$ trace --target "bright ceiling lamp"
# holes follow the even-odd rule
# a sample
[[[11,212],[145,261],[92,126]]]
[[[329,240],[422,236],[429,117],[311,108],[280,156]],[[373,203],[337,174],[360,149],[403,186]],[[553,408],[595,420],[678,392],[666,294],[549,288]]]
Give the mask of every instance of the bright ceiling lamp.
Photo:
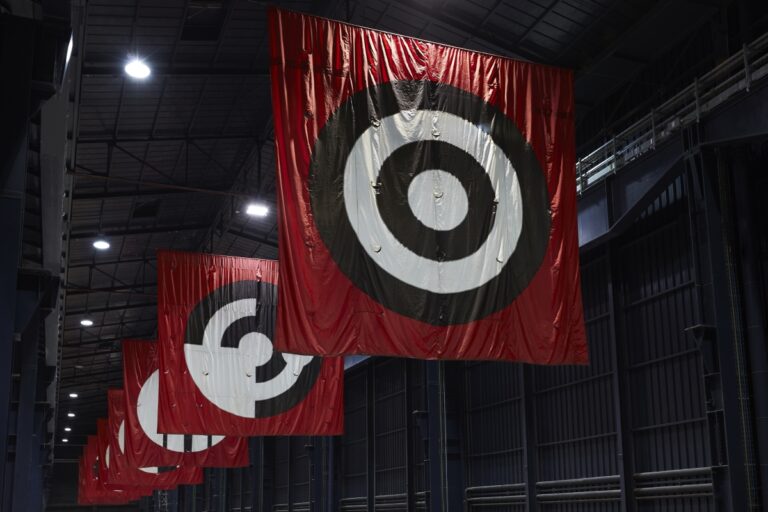
[[[124,67],[126,74],[133,78],[142,80],[147,78],[151,73],[150,68],[141,60],[137,58],[132,58]]]
[[[269,214],[269,209],[266,205],[259,203],[252,203],[247,206],[246,210],[246,214],[253,216],[260,217],[265,217]]]
[[[69,442],[68,438],[62,438],[62,442],[64,443],[68,443]]]
[[[65,64],[67,64],[70,60],[72,54],[73,46],[73,36],[71,35],[68,45],[66,53]]]
[[[72,392],[74,393],[69,393],[68,397],[75,399],[73,398],[78,398],[78,393],[76,393]]]
[[[92,320],[88,319],[82,319],[80,322],[81,326],[88,327],[93,326],[94,322]]]
[[[72,428],[71,430],[71,427],[65,427],[64,430],[66,432],[71,432]]]
[[[76,416],[74,412],[68,412],[66,417],[73,418]]]
[[[93,242],[93,247],[99,250],[105,250],[110,248],[110,243],[105,240],[101,239],[100,239]]]

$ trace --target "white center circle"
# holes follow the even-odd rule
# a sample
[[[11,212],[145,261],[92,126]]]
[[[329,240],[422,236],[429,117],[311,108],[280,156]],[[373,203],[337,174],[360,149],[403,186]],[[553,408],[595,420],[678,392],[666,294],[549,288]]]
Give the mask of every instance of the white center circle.
[[[408,188],[408,203],[415,217],[426,226],[437,231],[448,231],[457,227],[466,217],[468,210],[468,199],[466,191],[461,183],[455,176],[448,172],[440,170],[425,170],[414,177]]]
[[[257,332],[251,332],[246,334],[241,338],[239,348],[242,356],[249,359],[248,363],[255,367],[262,366],[269,362],[273,355],[273,346],[271,340],[264,334]]]
[[[369,258],[392,276],[414,287],[435,293],[448,294],[465,292],[482,286],[500,274],[514,252],[521,234],[523,225],[523,200],[517,175],[511,162],[489,133],[465,119],[447,112],[427,110],[404,110],[396,114],[382,118],[378,124],[370,126],[356,141],[346,160],[344,172],[344,206],[350,224]],[[418,255],[403,245],[387,227],[378,209],[376,184],[382,165],[395,150],[411,142],[438,140],[455,146],[473,157],[486,172],[495,192],[496,210],[493,226],[484,242],[474,253],[458,260],[438,261]],[[446,207],[454,208],[446,200]]]
[[[272,341],[266,335],[256,332],[245,334],[240,341],[239,348],[221,346],[221,342],[227,329],[235,322],[243,318],[254,315],[258,306],[258,299],[250,298],[231,301],[220,308],[211,316],[204,329],[202,344],[198,345],[188,343],[184,344],[185,359],[191,376],[201,393],[212,403],[223,410],[241,417],[250,418],[255,417],[255,402],[269,400],[286,392],[297,383],[304,367],[313,360],[312,356],[298,355],[282,353],[286,366],[272,379],[265,382],[256,382],[255,369],[269,362],[273,355]]]

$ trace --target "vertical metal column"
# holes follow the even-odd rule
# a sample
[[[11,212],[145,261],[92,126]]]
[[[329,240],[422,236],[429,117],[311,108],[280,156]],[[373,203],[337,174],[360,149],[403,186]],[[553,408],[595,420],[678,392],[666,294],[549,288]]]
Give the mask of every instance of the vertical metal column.
[[[323,447],[321,441],[321,437],[314,436],[309,438],[311,444],[308,445],[310,466],[309,471],[310,484],[309,487],[309,508],[310,512],[321,512],[322,508],[322,489]]]
[[[367,426],[366,430],[367,462],[367,468],[366,472],[367,478],[367,510],[370,512],[375,512],[376,481],[375,480],[375,416],[375,389],[374,382],[375,376],[373,364],[368,364],[366,368],[366,383],[367,401],[366,410]]]
[[[704,322],[711,322],[717,349],[720,383],[712,398],[718,401],[722,409],[721,417],[724,425],[724,429],[728,471],[723,480],[715,482],[715,488],[722,494],[716,498],[731,512],[748,511],[749,495],[747,481],[742,414],[744,405],[740,391],[738,369],[739,365],[736,334],[734,330],[732,314],[732,291],[730,287],[728,273],[732,271],[726,260],[726,251],[730,251],[723,236],[724,220],[718,190],[720,186],[718,169],[711,165],[704,165],[705,160],[693,145],[689,145],[688,167],[691,199],[693,225],[692,229],[701,231],[700,236],[695,237],[698,246],[694,248],[703,271],[699,273],[701,296]],[[715,460],[712,464],[721,464],[727,461]]]
[[[9,480],[6,475],[6,465],[8,445],[8,420],[10,416],[11,392],[11,367],[13,359],[17,273],[21,251],[27,148],[27,132],[28,110],[31,96],[30,83],[35,32],[33,22],[5,15],[0,20],[0,52],[0,67],[14,72],[4,73],[0,83],[0,102],[3,115],[0,125],[0,196],[0,230],[3,234],[4,245],[0,255],[0,313],[0,496],[7,496],[9,492],[5,485]]]
[[[621,503],[621,511],[631,512],[637,510],[634,493],[634,458],[629,414],[626,407],[632,402],[628,389],[627,377],[629,372],[629,366],[625,348],[623,344],[623,331],[619,326],[623,305],[623,297],[618,279],[619,268],[613,248],[613,243],[609,240],[607,248],[608,295],[610,320],[611,354],[613,371],[612,376],[614,414],[617,437],[617,459],[620,479]]]
[[[292,476],[293,456],[293,448],[291,439],[289,438],[286,444],[287,444],[288,455],[287,458],[287,475],[288,479],[287,492],[287,512],[293,512],[294,509],[293,504],[293,498],[295,493],[293,491],[293,480]]]
[[[327,458],[326,462],[328,474],[326,484],[326,512],[333,512],[337,510],[339,506],[336,489],[337,482],[336,475],[336,463],[335,456],[337,440],[338,438],[334,436],[330,436],[325,438],[327,454]]]
[[[522,406],[523,418],[521,418],[523,433],[524,466],[526,497],[526,512],[535,512],[539,511],[537,496],[536,485],[538,478],[538,465],[536,419],[534,392],[534,369],[530,365],[522,364],[519,371],[523,401]]]
[[[741,285],[746,339],[754,409],[754,421],[758,455],[757,466],[761,491],[760,496],[763,509],[768,508],[768,339],[765,322],[766,304],[761,292],[762,285],[757,256],[758,252],[755,246],[756,228],[753,218],[754,208],[750,185],[750,168],[745,148],[741,149],[732,161],[732,172],[734,180],[735,206],[739,248]]]
[[[414,362],[407,359],[404,363],[405,406],[406,420],[406,508],[406,512],[411,512],[415,509],[415,505],[414,450],[415,437],[414,436],[414,420],[413,393],[411,386],[413,369],[412,368]]]
[[[218,506],[217,510],[223,512],[228,510],[227,495],[227,469],[217,469],[217,476],[219,491],[219,495]]]
[[[442,424],[444,420],[444,412],[441,406],[441,393],[442,389],[441,374],[441,361],[427,361],[426,366],[427,390],[428,427],[429,437],[428,446],[429,468],[429,512],[444,512],[443,491],[444,474],[441,462],[443,452],[442,431]]]
[[[20,342],[21,358],[21,380],[18,398],[16,437],[12,510],[21,512],[37,508],[33,500],[41,496],[35,496],[41,489],[37,490],[31,489],[32,472],[41,470],[39,463],[39,439],[35,439],[34,424],[38,365],[37,358],[40,335],[40,319],[38,314],[34,314],[30,320],[28,327],[23,334]]]
[[[260,460],[261,476],[258,487],[259,491],[259,506],[257,510],[260,512],[271,512],[273,508],[274,498],[274,484],[275,480],[274,469],[275,468],[274,461],[274,442],[272,439],[268,444],[263,436],[260,440],[261,459]],[[269,465],[266,464],[269,460]]]
[[[261,488],[262,476],[264,468],[262,444],[263,438],[252,437],[249,441],[250,458],[252,469],[250,473],[250,477],[246,482],[250,489],[250,503],[247,505],[250,506],[252,511],[257,512],[261,511],[260,505],[262,500],[261,495],[262,493]]]

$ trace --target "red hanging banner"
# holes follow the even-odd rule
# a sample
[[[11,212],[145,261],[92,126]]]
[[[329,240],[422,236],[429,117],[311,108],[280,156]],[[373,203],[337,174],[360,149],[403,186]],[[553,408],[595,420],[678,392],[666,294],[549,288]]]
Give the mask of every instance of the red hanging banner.
[[[126,455],[128,463],[135,467],[168,466],[233,467],[243,467],[248,465],[248,438],[236,437],[213,435],[185,435],[160,433],[157,428],[158,416],[159,371],[157,348],[157,343],[148,341],[122,341],[123,357],[126,429]]]
[[[507,59],[276,9],[269,11],[271,77],[278,179],[280,282],[276,348],[281,351],[321,355],[365,354],[437,359],[502,359],[548,364],[587,363],[588,357],[581,299],[576,209],[573,88],[571,71]]]
[[[125,504],[138,499],[142,496],[141,492],[135,489],[119,486],[107,485],[100,478],[100,468],[99,441],[97,436],[89,436],[80,461],[79,468],[78,491],[78,504],[82,505],[103,504]]]
[[[98,466],[99,480],[103,486],[112,489],[117,488],[124,489],[129,492],[143,496],[147,496],[151,495],[153,491],[153,487],[149,486],[138,486],[132,483],[124,484],[118,484],[110,479],[109,475],[113,470],[114,459],[109,440],[109,434],[108,419],[97,419],[97,435],[98,457],[99,461]]]
[[[274,261],[203,254],[158,252],[158,307],[160,367],[159,429],[164,432],[224,434],[244,436],[269,435],[337,435],[343,433],[343,359],[306,356],[276,352],[272,346],[276,319],[278,263]]]
[[[203,469],[195,466],[143,467],[136,467],[129,464],[125,454],[125,396],[123,390],[111,389],[108,392],[108,407],[109,415],[107,427],[107,434],[110,452],[108,473],[106,483],[146,487],[161,490],[170,490],[179,485],[197,485],[203,482]]]

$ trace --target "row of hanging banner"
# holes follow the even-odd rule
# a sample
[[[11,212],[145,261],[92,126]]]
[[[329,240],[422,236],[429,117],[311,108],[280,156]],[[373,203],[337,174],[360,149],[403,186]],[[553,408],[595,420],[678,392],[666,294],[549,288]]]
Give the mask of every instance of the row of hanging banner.
[[[277,175],[279,262],[235,257],[161,251],[158,255],[158,341],[123,341],[124,389],[108,391],[109,414],[86,445],[80,465],[81,503],[123,503],[160,489],[202,482],[201,468],[247,466],[249,436],[336,435],[343,433],[343,356],[360,354],[436,359],[521,361],[540,364],[586,364],[588,360],[581,299],[576,211],[573,84],[571,71],[446,46],[277,9],[269,9],[270,61]]]

